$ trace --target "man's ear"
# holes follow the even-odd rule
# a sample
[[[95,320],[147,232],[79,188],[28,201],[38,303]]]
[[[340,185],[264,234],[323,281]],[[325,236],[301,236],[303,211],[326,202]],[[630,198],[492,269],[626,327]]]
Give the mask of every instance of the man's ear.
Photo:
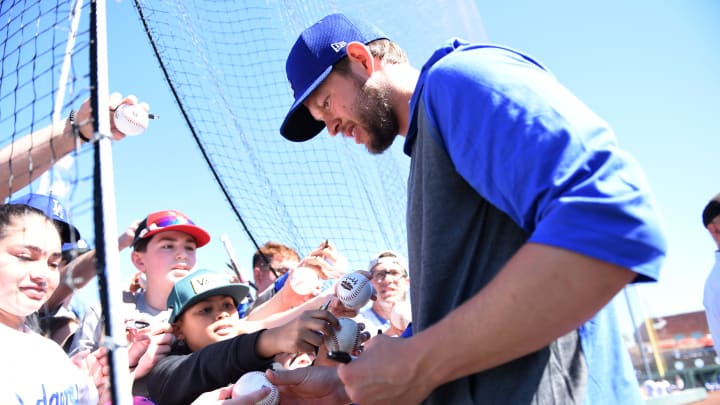
[[[360,64],[368,75],[372,75],[375,70],[375,61],[368,47],[362,43],[354,41],[348,44],[346,48],[347,55],[351,62],[358,63]]]

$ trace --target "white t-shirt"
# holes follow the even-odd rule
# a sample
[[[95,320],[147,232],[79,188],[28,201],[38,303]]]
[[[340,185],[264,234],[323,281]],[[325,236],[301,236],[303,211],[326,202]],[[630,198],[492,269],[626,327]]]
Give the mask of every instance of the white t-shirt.
[[[0,358],[2,362],[0,369],[0,404],[97,404],[98,394],[91,378],[73,364],[65,352],[56,343],[33,332],[25,333],[0,324]]]

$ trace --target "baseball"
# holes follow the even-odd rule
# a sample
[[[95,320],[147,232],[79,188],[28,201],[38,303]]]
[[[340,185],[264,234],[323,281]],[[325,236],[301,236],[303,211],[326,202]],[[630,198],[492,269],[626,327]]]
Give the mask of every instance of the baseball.
[[[304,296],[308,295],[319,290],[321,281],[316,271],[307,267],[299,267],[292,270],[289,281],[292,290],[299,295]]]
[[[370,280],[362,274],[358,272],[351,272],[342,276],[338,282],[336,290],[336,294],[338,298],[345,307],[354,310],[358,310],[367,304],[371,297],[375,292]]]
[[[272,391],[265,397],[261,400],[255,403],[255,405],[275,405],[279,403],[279,395],[277,387],[272,384],[267,378],[263,372],[259,371],[254,371],[243,374],[234,385],[232,391],[232,398],[251,393],[256,391],[265,386],[270,387]]]
[[[137,104],[132,105],[128,104],[122,104],[115,110],[114,117],[115,125],[118,130],[126,135],[131,136],[138,135],[145,131],[148,125],[149,119],[148,113],[141,105]]]
[[[345,352],[351,354],[355,352],[359,347],[361,343],[360,338],[361,331],[358,324],[353,320],[349,318],[339,318],[340,329],[335,331],[333,335],[324,336],[324,342],[329,352]]]

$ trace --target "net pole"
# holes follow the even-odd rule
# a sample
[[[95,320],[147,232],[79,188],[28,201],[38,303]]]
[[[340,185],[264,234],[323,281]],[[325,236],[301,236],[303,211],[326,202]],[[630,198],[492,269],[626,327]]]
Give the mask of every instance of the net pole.
[[[83,0],[78,0],[76,3],[71,15],[71,20],[69,33],[60,74],[58,88],[54,104],[52,120],[53,123],[59,122],[61,119],[62,108],[64,103],[72,60],[73,53],[77,35],[80,18],[82,14]]]
[[[122,300],[119,261],[119,252],[117,246],[117,230],[111,142],[112,138],[109,114],[109,89],[107,45],[106,5],[105,0],[91,0],[90,37],[90,67],[91,87],[95,90],[92,104],[95,127],[93,192],[98,284],[105,332],[104,344],[109,350],[109,360],[112,404],[132,404],[131,381],[129,372],[128,353],[123,319],[112,314],[121,313]]]

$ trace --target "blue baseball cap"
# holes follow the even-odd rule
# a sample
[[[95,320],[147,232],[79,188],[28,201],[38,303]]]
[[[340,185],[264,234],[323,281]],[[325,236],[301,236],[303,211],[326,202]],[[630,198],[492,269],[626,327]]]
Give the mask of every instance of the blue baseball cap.
[[[175,283],[167,299],[167,306],[171,311],[169,322],[174,323],[180,315],[191,306],[209,297],[221,295],[233,297],[236,308],[247,295],[249,291],[249,285],[238,283],[230,283],[228,275],[211,270],[203,269],[199,270],[193,271]]]
[[[319,133],[325,126],[324,122],[315,120],[303,103],[307,98],[323,81],[330,73],[334,64],[346,56],[346,45],[351,42],[360,42],[366,44],[378,39],[387,39],[386,35],[376,27],[368,23],[339,14],[330,14],[303,31],[293,46],[286,61],[286,73],[292,89],[295,100],[284,120],[280,129],[281,134],[288,140],[298,142],[307,141]]]
[[[60,201],[49,195],[37,194],[32,193],[8,201],[12,204],[23,204],[37,209],[43,212],[49,218],[55,221],[61,227],[61,238],[63,243],[67,243],[81,239],[79,231],[74,226],[70,224],[67,213]]]

